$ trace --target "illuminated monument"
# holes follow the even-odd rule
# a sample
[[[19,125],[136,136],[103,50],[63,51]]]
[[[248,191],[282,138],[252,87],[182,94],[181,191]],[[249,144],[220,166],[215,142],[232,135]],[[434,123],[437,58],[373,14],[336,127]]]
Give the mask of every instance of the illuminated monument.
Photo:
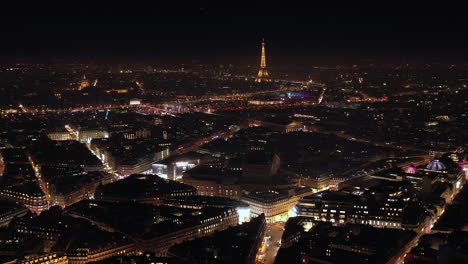
[[[255,82],[271,82],[271,80],[269,76],[269,74],[266,68],[266,64],[265,47],[265,43],[263,39],[262,42],[261,59],[260,68],[257,77],[255,80]]]
[[[85,76],[84,74],[79,87],[78,90],[81,90],[85,88],[90,86],[90,84],[87,78],[86,79],[86,74]]]

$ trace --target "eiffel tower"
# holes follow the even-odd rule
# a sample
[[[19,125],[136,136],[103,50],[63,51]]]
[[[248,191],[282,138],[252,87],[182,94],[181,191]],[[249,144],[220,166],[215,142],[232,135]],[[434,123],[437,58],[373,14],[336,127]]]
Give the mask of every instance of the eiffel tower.
[[[256,80],[255,78],[255,82],[259,82],[257,83],[264,82],[271,82],[271,80],[269,76],[269,74],[266,68],[266,64],[265,47],[265,43],[264,39],[262,39],[262,43],[261,58],[260,68]]]

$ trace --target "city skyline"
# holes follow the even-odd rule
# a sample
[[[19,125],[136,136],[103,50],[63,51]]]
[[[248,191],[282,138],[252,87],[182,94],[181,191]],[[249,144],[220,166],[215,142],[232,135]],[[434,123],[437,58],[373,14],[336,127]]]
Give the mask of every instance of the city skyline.
[[[323,263],[346,264],[468,264],[468,112],[468,38],[464,8],[451,6],[408,3],[325,3],[291,7],[267,3],[222,7],[179,5],[171,8],[156,2],[146,7],[131,3],[79,2],[74,6],[69,3],[9,3],[0,17],[0,206],[0,264],[304,264]]]

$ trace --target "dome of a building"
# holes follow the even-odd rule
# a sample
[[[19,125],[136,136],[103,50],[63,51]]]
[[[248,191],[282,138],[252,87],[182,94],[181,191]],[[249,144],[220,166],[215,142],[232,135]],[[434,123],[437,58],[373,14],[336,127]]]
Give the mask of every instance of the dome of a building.
[[[434,160],[430,162],[426,167],[427,169],[434,170],[446,170],[446,168],[445,164],[444,164],[438,160]]]

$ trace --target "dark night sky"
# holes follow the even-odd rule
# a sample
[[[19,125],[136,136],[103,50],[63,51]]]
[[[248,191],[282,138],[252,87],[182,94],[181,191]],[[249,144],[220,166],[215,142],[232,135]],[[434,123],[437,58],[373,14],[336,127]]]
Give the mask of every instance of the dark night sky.
[[[271,64],[276,65],[287,63],[302,64],[346,62],[369,58],[384,60],[399,60],[463,62],[468,58],[468,26],[463,7],[452,6],[402,5],[392,1],[392,5],[374,6],[352,4],[293,8],[274,6],[264,9],[254,6],[248,8],[194,7],[179,8],[171,7],[113,5],[109,6],[83,3],[75,7],[46,6],[42,5],[2,9],[0,22],[3,39],[0,44],[0,57],[12,59],[18,58],[46,60],[52,58],[93,58],[99,60],[189,62],[194,59],[203,62],[216,62],[256,64],[260,39],[265,36]]]

